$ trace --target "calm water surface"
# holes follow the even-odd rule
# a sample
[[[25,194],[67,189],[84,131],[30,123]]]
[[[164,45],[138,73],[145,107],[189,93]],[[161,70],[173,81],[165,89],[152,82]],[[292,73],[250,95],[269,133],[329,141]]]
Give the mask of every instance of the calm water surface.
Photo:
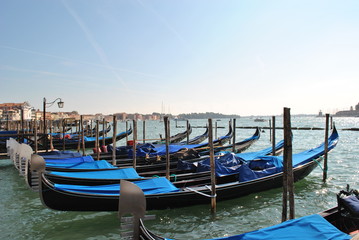
[[[0,239],[120,239],[120,225],[116,213],[106,212],[61,212],[48,209],[42,205],[37,193],[29,190],[23,179],[14,168],[10,160],[0,160]],[[213,218],[210,213],[210,204],[184,208],[169,210],[151,211],[147,213],[157,215],[155,220],[146,221],[146,226],[155,232],[168,238],[185,239],[199,239],[220,237],[238,234],[279,223],[281,218],[281,189],[273,189],[267,191],[249,195],[245,197],[217,203],[217,215]],[[321,211],[336,204],[335,193],[349,184],[353,187],[358,188],[359,157],[359,132],[351,131],[342,131],[343,128],[359,127],[359,118],[334,118],[340,137],[339,145],[329,154],[329,164],[328,179],[327,183],[322,183],[322,172],[319,166],[305,179],[295,184],[296,218]],[[324,130],[293,130],[293,153],[317,146],[324,140]],[[325,118],[305,117],[292,117],[292,127],[324,127]],[[160,133],[164,132],[162,122],[146,122],[146,138],[158,138]],[[247,151],[254,151],[271,146],[269,139],[269,131],[265,130],[262,134],[260,140]],[[250,118],[238,118],[236,126],[268,126],[268,122],[255,122]],[[237,141],[251,136],[255,129],[236,129]],[[228,130],[228,119],[223,119],[216,123],[223,128],[218,129],[218,137],[226,134]],[[204,126],[208,120],[191,120],[190,123],[194,126]],[[175,122],[171,122],[171,135],[185,130],[175,127]],[[194,128],[191,136],[195,136],[204,132],[204,128]],[[142,138],[142,122],[138,122],[138,138]],[[277,141],[282,139],[282,130],[276,130]],[[282,127],[282,119],[277,117],[276,126]],[[125,123],[119,123],[120,132],[125,130]],[[185,126],[185,122],[178,121],[177,126]],[[124,144],[126,140],[122,140],[119,144]]]

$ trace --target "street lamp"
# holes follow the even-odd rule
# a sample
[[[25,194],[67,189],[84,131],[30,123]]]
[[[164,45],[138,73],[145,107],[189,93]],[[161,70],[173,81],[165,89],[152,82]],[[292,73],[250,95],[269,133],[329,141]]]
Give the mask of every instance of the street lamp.
[[[64,103],[61,99],[62,98],[58,98],[53,101],[48,103],[46,102],[46,98],[43,98],[43,123],[45,140],[45,144],[44,144],[47,151],[47,135],[46,118],[46,107],[51,107],[57,100],[58,102],[58,107],[63,109]]]

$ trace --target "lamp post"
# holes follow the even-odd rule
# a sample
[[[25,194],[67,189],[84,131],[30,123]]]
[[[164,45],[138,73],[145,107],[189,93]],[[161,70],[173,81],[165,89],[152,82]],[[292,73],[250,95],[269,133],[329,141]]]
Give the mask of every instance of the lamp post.
[[[46,118],[46,107],[51,107],[57,100],[58,102],[58,107],[63,109],[64,103],[61,99],[62,98],[57,98],[53,101],[48,103],[47,104],[46,99],[44,96],[43,101],[43,130],[45,139],[44,140],[44,146],[47,152],[47,135]]]

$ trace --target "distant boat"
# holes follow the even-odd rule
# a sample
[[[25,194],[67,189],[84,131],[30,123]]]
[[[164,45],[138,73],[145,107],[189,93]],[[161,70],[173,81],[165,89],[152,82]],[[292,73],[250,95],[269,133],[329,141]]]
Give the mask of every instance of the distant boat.
[[[266,120],[262,118],[256,118],[255,117],[254,122],[265,122]]]

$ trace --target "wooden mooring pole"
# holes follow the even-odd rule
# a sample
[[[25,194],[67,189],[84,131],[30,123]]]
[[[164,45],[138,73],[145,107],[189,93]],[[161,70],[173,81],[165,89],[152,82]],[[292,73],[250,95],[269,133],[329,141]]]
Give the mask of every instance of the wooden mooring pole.
[[[289,203],[289,219],[294,219],[295,214],[294,211],[294,181],[293,177],[292,154],[292,141],[290,108],[284,108],[284,117],[283,121],[284,129],[284,148],[283,161],[284,159],[283,166],[283,192],[282,215],[282,222],[287,221],[287,215],[288,201]]]
[[[276,141],[275,137],[276,139],[275,132],[275,116],[272,116],[272,123],[271,136],[272,136],[271,140],[272,144],[272,154],[274,157],[276,153],[275,149]]]
[[[115,114],[113,117],[113,142],[112,159],[112,165],[115,166],[116,166],[117,162],[116,161],[116,143],[117,127],[117,119]]]
[[[233,122],[233,137],[232,135],[233,140],[232,151],[234,154],[236,151],[236,145],[235,147],[236,139],[236,120],[234,117]]]
[[[327,178],[328,164],[328,147],[329,123],[329,118],[330,118],[329,114],[326,114],[325,131],[325,139],[324,143],[325,143],[324,161],[323,166],[324,164],[323,171],[323,182],[326,182]]]
[[[96,153],[96,157],[98,161],[100,158],[100,150],[99,135],[99,120],[96,120],[96,133],[95,131],[96,141],[95,145]]]
[[[82,150],[82,155],[85,156],[85,131],[83,119],[83,115],[80,116],[81,133],[81,140],[82,144],[81,142]]]
[[[189,120],[187,120],[186,123],[187,130],[186,137],[187,141],[186,139],[187,144],[189,144],[189,135],[190,135],[188,131],[190,126],[189,124]]]
[[[215,214],[216,210],[216,185],[215,166],[214,152],[213,139],[213,128],[212,119],[208,119],[209,132],[209,138],[210,156],[210,160],[211,178],[211,210],[212,214]]]
[[[62,141],[63,145],[62,143],[63,147],[62,150],[65,151],[65,140],[66,126],[67,124],[65,123],[67,123],[65,119],[63,119],[62,122],[62,131],[63,137]],[[46,148],[47,150],[47,146],[46,144]],[[47,139],[47,136],[46,137]]]
[[[166,155],[166,177],[169,181],[170,179],[170,156],[169,152],[170,136],[170,124],[168,116],[164,116],[165,135]]]
[[[133,149],[132,147],[133,151],[133,168],[136,169],[137,161],[136,151],[137,149],[136,150],[137,140],[137,122],[134,118],[133,123]]]

